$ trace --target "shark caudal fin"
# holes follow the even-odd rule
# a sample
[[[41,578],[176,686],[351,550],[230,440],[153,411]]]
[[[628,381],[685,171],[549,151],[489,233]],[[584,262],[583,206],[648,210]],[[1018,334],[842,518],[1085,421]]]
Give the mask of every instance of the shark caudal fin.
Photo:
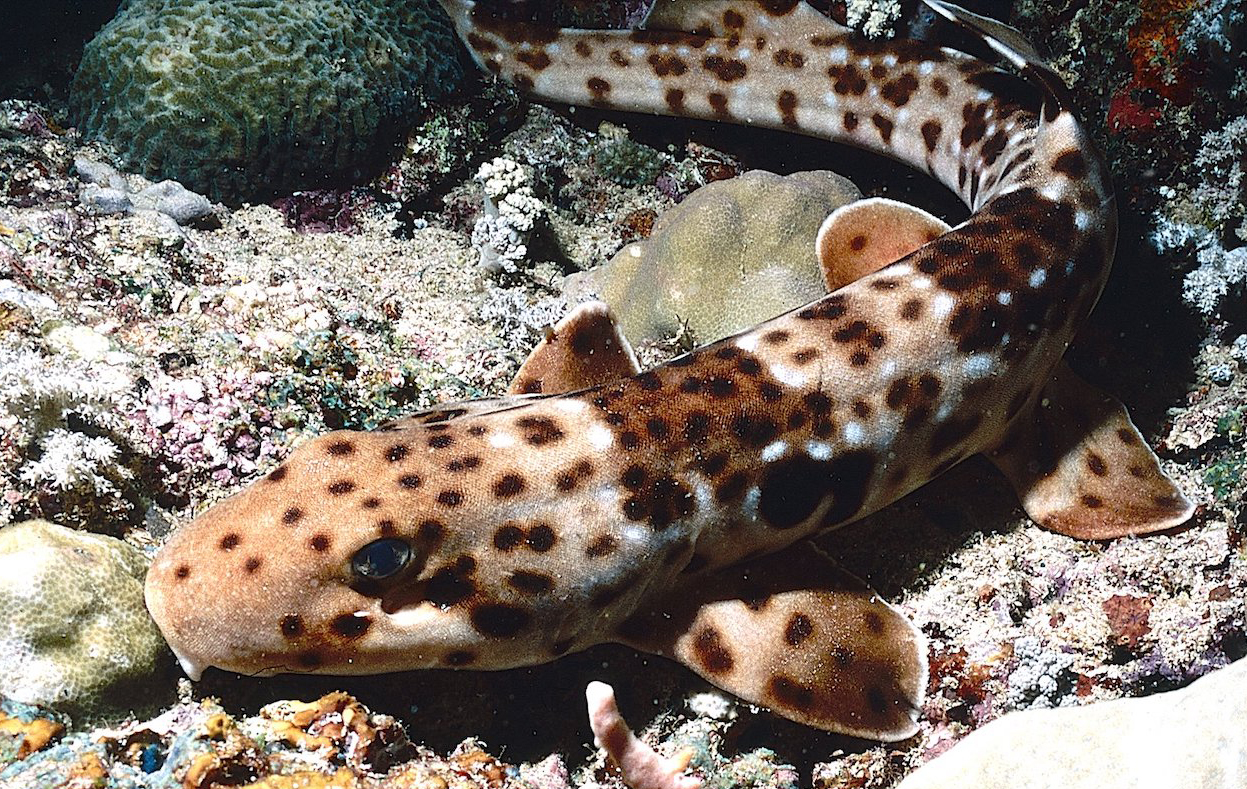
[[[902,258],[948,231],[950,226],[937,217],[921,209],[888,198],[868,198],[850,203],[835,210],[822,223],[816,241],[816,252],[828,291],[833,292]]]
[[[768,707],[783,717],[825,730],[886,741],[901,740],[914,734],[927,680],[926,643],[917,628],[862,583],[835,566],[811,544],[803,543],[771,556],[700,578],[682,587],[657,606],[628,620],[620,629],[620,640],[637,648],[675,658],[712,683],[752,703]]]
[[[1105,539],[1156,532],[1183,524],[1193,515],[1194,505],[1161,469],[1158,461],[1120,402],[1085,382],[1061,362],[1049,384],[1039,394],[1032,413],[1020,415],[1002,445],[984,454],[1009,478],[1030,518],[1045,528],[1080,539]]]
[[[1071,96],[1067,87],[1058,74],[1044,62],[1033,45],[1015,28],[991,18],[974,13],[954,4],[937,0],[923,0],[933,11],[974,35],[1013,66],[1021,76],[1041,89],[1045,95],[1042,117],[1049,121],[1053,120],[1061,109],[1069,109],[1072,105]]]
[[[603,301],[591,301],[576,306],[555,326],[547,331],[545,338],[535,347],[523,364],[507,390],[509,394],[552,394],[574,391],[636,375],[641,371],[631,345],[623,335],[611,310]]]

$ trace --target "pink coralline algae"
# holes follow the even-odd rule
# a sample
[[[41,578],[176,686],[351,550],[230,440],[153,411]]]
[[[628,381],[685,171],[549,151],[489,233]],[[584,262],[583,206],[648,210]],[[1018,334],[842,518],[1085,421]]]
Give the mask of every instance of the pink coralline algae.
[[[258,469],[275,461],[282,451],[284,430],[277,423],[277,416],[267,404],[267,391],[275,376],[266,372],[227,371],[218,375],[180,379],[165,377],[157,380],[147,394],[141,408],[133,416],[157,461],[164,489],[174,497],[181,497],[207,478],[222,486],[235,485],[253,476]]]

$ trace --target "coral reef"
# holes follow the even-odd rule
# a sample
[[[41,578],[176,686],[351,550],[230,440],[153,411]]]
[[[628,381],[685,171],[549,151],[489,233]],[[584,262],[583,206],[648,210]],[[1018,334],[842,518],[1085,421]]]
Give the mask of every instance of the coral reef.
[[[147,614],[143,597],[143,580],[148,562],[139,550],[111,537],[86,534],[42,521],[29,521],[0,528],[0,613],[3,635],[0,639],[0,695],[23,703],[49,706],[74,716],[87,718],[152,707],[168,700],[148,688],[169,656],[164,640]]]
[[[741,176],[702,187],[658,219],[649,238],[626,246],[603,268],[569,277],[564,289],[573,301],[595,292],[613,307],[627,336],[634,342],[652,341],[678,333],[685,324],[696,342],[710,342],[825,294],[814,242],[818,228],[831,211],[861,196],[848,180],[825,170],[782,176],[755,170]]]
[[[450,54],[456,51],[448,21],[431,0],[399,4],[330,0],[293,4],[270,0],[201,1],[145,0],[128,3],[87,45],[70,93],[73,116],[89,136],[108,140],[148,177],[173,179],[216,199],[239,200],[257,195],[359,180],[365,173],[378,170],[378,157],[388,153],[419,110],[418,92],[439,96],[458,82],[462,69]]]

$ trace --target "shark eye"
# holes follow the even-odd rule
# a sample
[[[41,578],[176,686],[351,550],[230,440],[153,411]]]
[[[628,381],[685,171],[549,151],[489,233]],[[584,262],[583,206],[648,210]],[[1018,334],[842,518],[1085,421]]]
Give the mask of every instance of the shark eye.
[[[352,570],[360,578],[374,580],[386,579],[396,574],[410,563],[412,556],[412,550],[408,543],[403,540],[395,538],[382,538],[369,543],[355,553],[352,559]]]

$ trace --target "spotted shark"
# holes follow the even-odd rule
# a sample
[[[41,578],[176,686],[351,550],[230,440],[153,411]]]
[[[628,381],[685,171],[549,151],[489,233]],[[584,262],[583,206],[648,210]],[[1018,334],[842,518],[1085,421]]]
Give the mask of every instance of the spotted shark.
[[[1187,521],[1194,507],[1169,478],[1120,403],[1074,376],[1061,357],[1103,290],[1116,243],[1116,212],[1109,172],[1073,113],[1065,85],[1015,30],[941,1],[926,4],[987,43],[1003,67],[921,41],[867,41],[797,0],[658,0],[641,30],[562,30],[520,22],[469,0],[441,1],[480,67],[540,100],[770,127],[842,142],[902,160],[954,190],[973,213],[954,228],[882,201],[849,208],[853,221],[829,221],[818,241],[831,291],[825,297],[642,373],[604,305],[578,307],[533,351],[507,397],[439,407],[369,432],[339,431],[309,440],[271,473],[178,530],[158,552],[145,582],[148,608],[192,679],[209,666],[254,675],[293,672],[364,674],[423,668],[500,669],[541,663],[607,641],[671,657],[738,697],[810,726],[885,741],[914,733],[928,674],[923,637],[905,618],[823,556],[807,539],[878,511],[973,455],[985,455],[1008,479],[1038,526],[1080,539],[1106,539],[1165,530]]]

